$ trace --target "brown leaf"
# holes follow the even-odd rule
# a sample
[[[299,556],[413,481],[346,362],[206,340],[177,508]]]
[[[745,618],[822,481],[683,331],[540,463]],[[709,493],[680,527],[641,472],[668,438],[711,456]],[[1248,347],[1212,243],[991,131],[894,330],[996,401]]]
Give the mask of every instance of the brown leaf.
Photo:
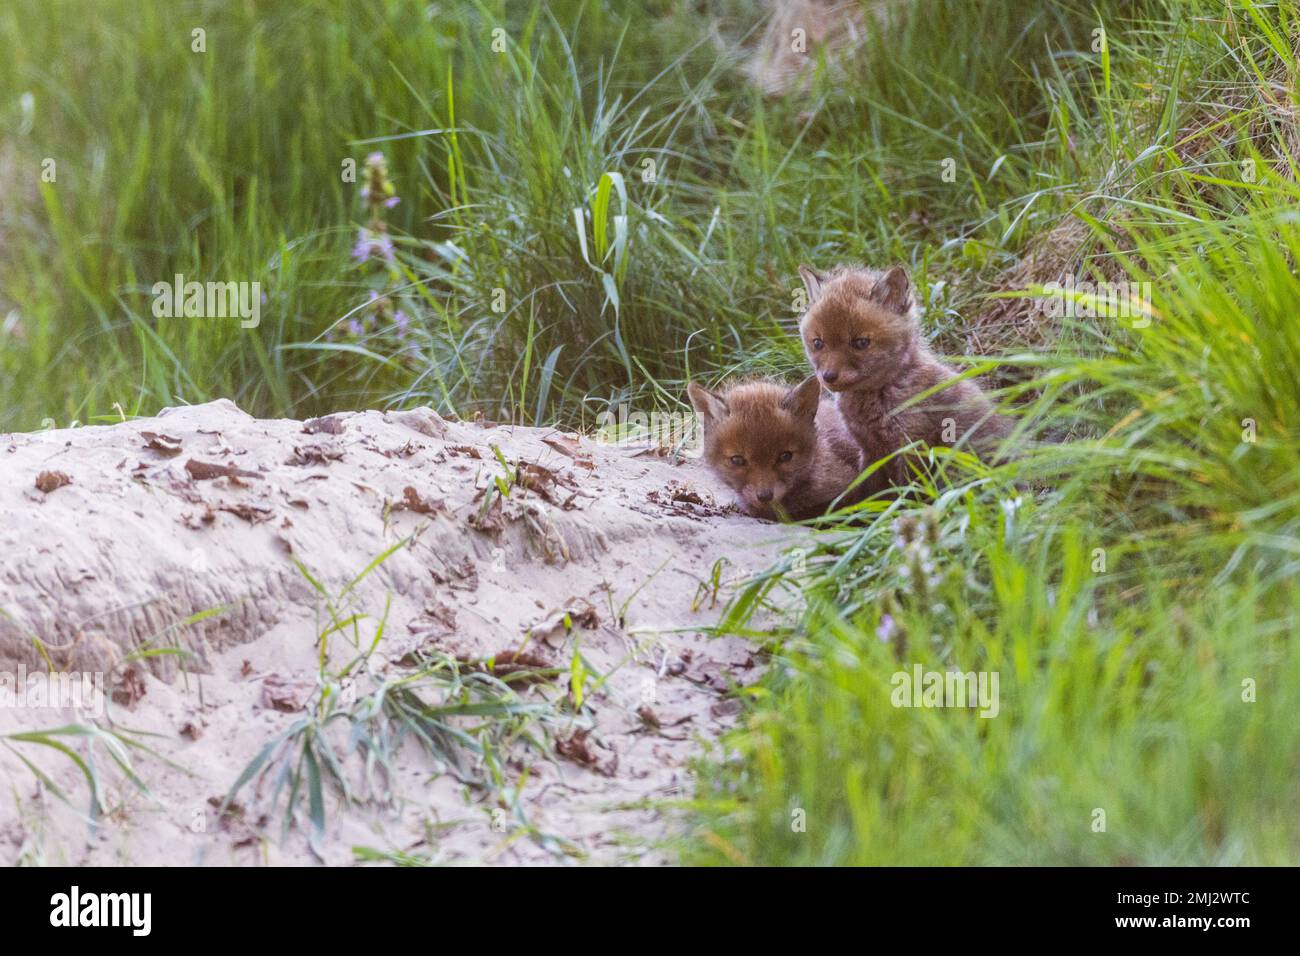
[[[235,504],[222,504],[218,506],[218,510],[233,514],[247,521],[251,524],[256,524],[269,520],[274,514],[273,509],[268,506],[243,503]]]
[[[285,464],[297,466],[312,465],[324,465],[332,461],[342,460],[344,453],[343,449],[335,445],[325,445],[316,443],[299,446],[295,446],[292,454]]]
[[[432,515],[446,510],[445,503],[442,499],[425,498],[420,495],[413,486],[406,486],[403,491],[404,497],[403,507],[407,509],[421,514]]]
[[[608,777],[612,777],[618,766],[617,755],[611,755],[609,760],[602,762],[593,751],[588,742],[590,730],[578,729],[568,738],[556,738],[556,751],[559,755]]]
[[[521,463],[517,472],[516,482],[519,487],[532,491],[551,503],[555,503],[550,491],[556,481],[555,474],[543,466],[525,462]]]
[[[198,481],[209,480],[224,477],[231,478],[240,477],[255,478],[259,479],[263,477],[260,473],[241,469],[235,466],[200,461],[196,459],[189,459],[185,465],[185,469],[192,479]]]
[[[316,681],[303,678],[286,677],[277,673],[272,673],[265,678],[262,685],[262,705],[284,712],[295,712],[303,710],[316,688]]]
[[[167,457],[173,457],[182,451],[182,440],[165,434],[148,431],[143,431],[140,436],[145,439],[147,447]]]
[[[572,438],[561,435],[543,437],[544,443],[561,454],[576,460],[584,460],[589,458],[581,449],[577,441]]]
[[[35,487],[43,493],[48,494],[61,487],[71,483],[71,479],[67,474],[56,471],[43,471],[36,476]]]
[[[653,444],[635,451],[631,453],[631,457],[651,457],[664,458],[669,456],[669,449],[659,444]]]
[[[466,518],[467,524],[483,533],[496,537],[502,533],[505,527],[505,518],[503,506],[503,498],[497,494],[485,508],[481,508],[475,511]]]
[[[486,658],[474,658],[466,656],[460,656],[456,659],[462,663],[490,673],[498,677],[506,677],[513,674],[524,672],[526,676],[515,683],[540,683],[548,681],[552,675],[548,673],[532,673],[556,671],[556,664],[537,653],[525,650],[506,650]]]
[[[230,835],[233,846],[238,848],[258,845],[263,838],[246,818],[246,811],[244,806],[236,801],[230,801],[218,795],[208,798],[208,804],[218,810],[220,829]],[[263,821],[259,819],[256,823],[260,826]]]
[[[470,591],[477,591],[479,584],[479,576],[473,561],[466,555],[459,563],[447,566],[446,572],[435,569],[430,569],[430,573],[435,583],[455,589]]]
[[[181,518],[181,522],[187,527],[194,530],[202,530],[207,526],[212,524],[215,520],[215,514],[211,508],[207,507],[201,515],[196,515],[191,512],[184,513]]]
[[[413,440],[409,440],[404,444],[397,447],[386,449],[377,449],[379,453],[389,458],[405,458],[409,457],[423,449],[423,446],[416,444]]]
[[[440,599],[436,599],[425,605],[423,611],[424,615],[432,619],[449,632],[454,632],[456,628],[456,609]]]
[[[549,503],[558,505],[562,503],[555,492],[557,488],[577,489],[579,486],[570,478],[549,468],[536,463],[520,461],[518,465],[516,476],[516,484],[539,495]],[[570,494],[568,503],[571,503],[574,496]]]
[[[664,489],[653,489],[646,493],[647,500],[664,508],[672,514],[696,518],[701,516],[718,515],[725,513],[725,509],[720,509],[712,500],[707,500],[694,488],[677,481],[669,481]]]
[[[115,702],[131,708],[146,694],[146,686],[141,672],[135,666],[129,666],[114,679],[114,685],[111,696]]]

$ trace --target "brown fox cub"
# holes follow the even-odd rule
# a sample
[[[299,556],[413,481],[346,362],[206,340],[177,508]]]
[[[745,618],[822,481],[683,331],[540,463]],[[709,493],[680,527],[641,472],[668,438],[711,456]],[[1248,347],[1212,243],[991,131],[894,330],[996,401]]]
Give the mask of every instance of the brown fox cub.
[[[703,424],[705,460],[722,481],[735,491],[745,511],[754,517],[801,520],[822,514],[858,475],[856,446],[831,403],[820,403],[821,387],[815,375],[793,388],[774,382],[760,381],[737,384],[717,395],[692,382],[688,386],[688,395]]]
[[[862,469],[918,439],[930,445],[965,446],[988,458],[1012,429],[1009,421],[998,415],[978,385],[968,379],[954,381],[957,373],[935,356],[921,336],[912,288],[901,266],[882,272],[859,267],[840,266],[825,274],[799,266],[811,305],[799,324],[803,344],[815,373],[833,394],[843,422],[862,450]],[[874,484],[907,484],[911,474],[900,456],[876,473],[882,479]],[[945,381],[951,385],[902,410],[903,403]]]

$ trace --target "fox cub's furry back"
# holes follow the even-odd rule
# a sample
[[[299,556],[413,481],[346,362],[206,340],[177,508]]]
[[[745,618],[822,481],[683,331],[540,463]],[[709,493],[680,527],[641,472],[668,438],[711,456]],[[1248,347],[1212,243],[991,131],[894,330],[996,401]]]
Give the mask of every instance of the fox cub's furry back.
[[[858,450],[832,403],[820,403],[821,387],[815,376],[792,388],[775,382],[759,381],[736,384],[717,394],[693,382],[688,385],[688,395],[701,420],[704,433],[704,458],[712,470],[733,490],[745,511],[758,518],[802,520],[822,514],[857,476]]]
[[[921,335],[915,298],[909,278],[900,266],[881,272],[861,267],[841,266],[823,274],[803,265],[799,269],[811,302],[799,325],[803,345],[815,373],[834,394],[841,417],[861,449],[861,468],[868,466],[916,440],[932,445],[970,447],[982,456],[991,457],[1011,429],[1009,420],[999,416],[976,382],[961,378],[933,353]],[[905,484],[909,477],[905,462],[896,457],[879,473],[877,484]],[[911,399],[945,382],[947,387],[906,408],[899,408]]]

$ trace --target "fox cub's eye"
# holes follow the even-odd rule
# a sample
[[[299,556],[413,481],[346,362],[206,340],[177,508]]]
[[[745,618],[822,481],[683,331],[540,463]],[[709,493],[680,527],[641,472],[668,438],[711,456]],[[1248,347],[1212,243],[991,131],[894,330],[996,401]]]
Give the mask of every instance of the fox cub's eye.
[[[866,337],[857,337],[852,340],[853,349],[864,350],[870,345],[870,339]]]
[[[820,337],[816,337],[812,339],[812,349],[820,351],[824,346],[824,342]]]
[[[746,460],[743,456],[737,455],[730,456],[730,463],[736,467],[742,467],[746,464]]]
[[[787,450],[782,453],[781,454],[778,459],[778,463],[782,463],[789,462],[793,456],[793,452]]]

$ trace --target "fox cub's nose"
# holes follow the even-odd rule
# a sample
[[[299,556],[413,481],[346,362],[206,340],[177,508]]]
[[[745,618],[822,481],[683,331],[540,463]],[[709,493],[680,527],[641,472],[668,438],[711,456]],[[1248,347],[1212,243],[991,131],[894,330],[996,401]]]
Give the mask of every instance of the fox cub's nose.
[[[772,500],[773,496],[773,491],[770,489],[765,489],[758,492],[756,496],[761,502],[768,502]]]
[[[829,383],[835,382],[839,376],[839,372],[830,369],[821,371],[821,377],[824,382]]]

